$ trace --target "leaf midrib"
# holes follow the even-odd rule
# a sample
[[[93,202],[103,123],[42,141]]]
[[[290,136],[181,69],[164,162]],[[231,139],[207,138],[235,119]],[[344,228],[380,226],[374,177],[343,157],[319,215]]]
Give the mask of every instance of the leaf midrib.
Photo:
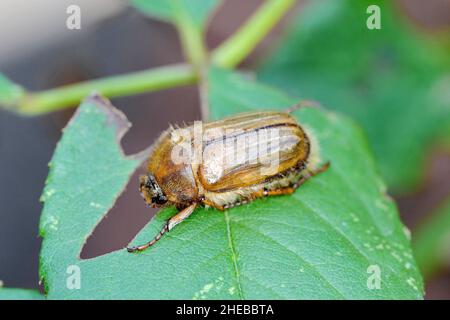
[[[235,250],[231,232],[230,219],[227,211],[224,211],[224,216],[227,229],[227,234],[228,242],[230,249],[231,253],[231,257],[233,264],[236,281],[238,288],[238,292],[240,299],[244,300],[243,292],[242,290],[239,270],[237,264],[237,259],[236,252]]]

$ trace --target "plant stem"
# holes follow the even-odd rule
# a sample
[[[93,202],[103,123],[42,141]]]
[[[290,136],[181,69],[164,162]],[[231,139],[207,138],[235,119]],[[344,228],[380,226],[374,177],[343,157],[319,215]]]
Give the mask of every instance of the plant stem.
[[[107,97],[113,97],[129,95],[159,90],[198,82],[200,77],[205,75],[207,56],[207,51],[204,44],[202,34],[182,10],[178,12],[176,23],[185,53],[192,66],[185,64],[172,65],[131,73],[78,83],[40,92],[26,93],[16,106],[10,107],[13,111],[28,115],[37,115],[62,109],[75,105],[88,95],[95,91]],[[235,34],[228,39],[213,52],[212,59],[216,65],[227,68],[236,67],[256,46],[289,9],[295,4],[295,0],[267,0]],[[202,110],[203,118],[207,117],[208,111],[205,104]],[[205,87],[205,79],[201,85]]]
[[[192,20],[181,6],[180,2],[177,0],[170,0],[175,13],[175,23],[181,42],[185,57],[194,68],[195,74],[196,72],[200,96],[200,104],[201,116],[203,120],[207,120],[209,116],[209,105],[207,100],[204,95],[204,90],[206,82],[207,54],[207,49],[204,42],[204,37],[202,29],[197,27]]]
[[[171,0],[171,4],[175,12],[175,24],[178,31],[183,49],[187,60],[197,69],[196,71],[198,72],[201,65],[205,62],[206,58],[206,48],[203,39],[203,35],[201,31],[196,27],[192,20],[180,6],[179,2],[175,0]]]
[[[296,0],[266,0],[265,2],[236,33],[229,38],[216,49],[213,51],[212,60],[216,65],[226,68],[233,68],[243,60],[256,46],[291,7],[295,4]]]
[[[95,91],[107,97],[111,97],[122,96],[158,90],[194,83],[198,79],[191,66],[183,64],[167,66],[121,75],[69,85],[45,91],[27,94],[14,111],[29,115],[36,115],[62,109],[77,104],[85,97]]]
[[[199,69],[200,74],[198,83],[198,87],[200,100],[200,107],[202,120],[206,121],[210,120],[209,117],[210,116],[208,96],[208,72],[207,67],[202,67],[204,68]]]

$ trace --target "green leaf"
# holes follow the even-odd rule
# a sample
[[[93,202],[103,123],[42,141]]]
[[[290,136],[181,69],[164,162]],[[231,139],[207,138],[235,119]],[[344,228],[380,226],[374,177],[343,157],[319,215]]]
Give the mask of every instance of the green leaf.
[[[25,92],[23,88],[20,86],[10,81],[7,77],[0,73],[0,106],[9,107],[11,107],[19,101],[19,99],[23,97]]]
[[[354,0],[312,1],[310,6],[303,8],[277,50],[262,66],[258,76],[262,81],[283,88],[293,95],[311,98],[320,101],[327,107],[349,115],[358,121],[366,131],[382,174],[390,189],[398,193],[410,191],[421,181],[427,153],[435,142],[450,131],[450,77],[450,64],[448,52],[416,31],[394,10],[392,1]],[[366,26],[367,15],[366,10],[372,3],[381,7],[381,30],[369,30]]]
[[[413,244],[414,253],[421,271],[427,278],[432,276],[441,266],[450,264],[450,201],[430,217],[428,221],[423,225],[414,233]]]
[[[45,297],[36,290],[23,289],[11,288],[0,288],[0,301],[9,300],[43,300]]]
[[[377,298],[414,299],[422,297],[423,285],[394,203],[386,196],[384,185],[378,176],[364,137],[356,126],[346,118],[314,109],[299,110],[296,114],[301,124],[313,130],[322,150],[322,159],[331,161],[331,169],[304,184],[294,195],[266,198],[223,212],[201,208],[152,247],[142,253],[130,254],[125,249],[87,260],[80,260],[78,256],[85,240],[122,190],[139,162],[124,157],[117,143],[114,126],[108,120],[113,109],[91,99],[83,103],[66,129],[53,157],[49,178],[44,193],[44,210],[41,222],[42,246],[40,274],[44,281],[49,298],[194,299],[248,299]],[[261,108],[284,109],[295,101],[268,86],[258,84],[235,73],[213,70],[209,76],[209,99],[214,117]],[[173,207],[161,211],[139,234],[132,244],[140,244],[154,237],[168,218],[176,212]],[[66,288],[67,267],[75,264],[80,268],[81,282],[79,291]],[[381,288],[372,290],[367,287],[368,266],[379,266],[381,273]]]
[[[220,2],[219,0],[168,0],[164,1],[144,0],[131,0],[131,4],[140,11],[152,17],[160,19],[169,22],[174,22],[178,19],[177,16],[181,12],[187,15],[187,16],[194,24],[198,29],[202,29],[207,21],[210,13]]]
[[[79,256],[83,243],[106,211],[113,205],[116,198],[121,191],[140,162],[135,159],[125,157],[118,143],[128,126],[125,116],[99,97],[95,96],[86,100],[79,108],[66,128],[49,165],[50,170],[41,199],[45,204],[40,221],[40,234],[43,238],[40,263],[40,271],[41,277],[45,278],[45,287],[46,291],[50,290],[49,295],[64,297],[70,291],[66,288],[67,268],[79,265],[90,261],[79,261]],[[100,276],[98,270],[90,276]],[[95,280],[86,276],[86,282]]]

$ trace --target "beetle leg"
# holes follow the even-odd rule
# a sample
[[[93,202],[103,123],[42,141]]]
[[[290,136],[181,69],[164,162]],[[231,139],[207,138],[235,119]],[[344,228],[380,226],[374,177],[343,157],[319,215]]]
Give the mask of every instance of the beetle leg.
[[[253,195],[249,195],[251,196],[247,198],[242,198],[233,203],[229,204],[226,205],[225,208],[226,209],[232,208],[236,206],[244,205],[250,202],[254,199]]]
[[[179,212],[168,220],[162,229],[152,240],[145,244],[139,246],[131,247],[127,247],[127,251],[130,252],[142,251],[146,249],[154,244],[167,232],[171,230],[178,224],[190,216],[193,212],[197,205],[197,203],[193,203]]]
[[[291,113],[301,108],[307,107],[318,108],[320,107],[320,103],[317,102],[313,100],[300,100],[300,101],[293,105],[289,107],[286,111],[287,113]]]
[[[221,206],[214,203],[209,200],[205,199],[202,200],[204,204],[219,210],[222,211],[232,208],[236,206],[240,206],[241,205],[246,204],[252,200],[252,198],[244,198],[242,199],[236,201],[236,202],[228,204]]]
[[[183,221],[191,215],[195,209],[197,205],[195,202],[190,205],[182,210],[174,216],[169,219],[167,223],[168,227],[168,231],[172,230],[176,225]]]
[[[291,186],[283,187],[276,189],[271,189],[264,188],[251,194],[249,197],[240,199],[235,202],[224,206],[220,206],[209,200],[203,198],[201,201],[206,205],[210,206],[222,211],[228,209],[248,203],[257,198],[268,197],[266,196],[285,195],[292,194],[297,188],[309,179],[314,176],[320,173],[326,171],[330,165],[329,161],[320,167],[314,170],[310,170],[306,169],[300,179]]]
[[[271,196],[279,195],[283,195],[292,194],[295,190],[295,188],[293,187],[280,187],[282,188],[274,189],[269,190],[271,189],[264,188],[252,194],[251,197],[253,199]]]
[[[302,176],[297,182],[290,186],[277,189],[270,190],[265,188],[256,192],[251,195],[252,199],[270,196],[291,194],[301,185],[309,179],[314,176],[320,173],[326,171],[329,167],[331,163],[327,162],[316,170],[305,170],[305,172]]]
[[[283,195],[292,194],[295,190],[295,188],[293,187],[285,187],[281,188],[272,190],[263,189],[263,196],[268,196]]]
[[[227,207],[218,205],[211,201],[207,199],[202,199],[203,204],[208,206],[212,207],[221,211],[224,211],[226,208]]]
[[[327,170],[330,166],[330,162],[327,162],[320,167],[314,170],[310,170],[306,169],[305,172],[302,176],[292,187],[295,189],[296,189],[305,182],[312,177]]]
[[[291,186],[294,190],[301,186],[304,183],[312,177],[316,176],[316,175],[325,171],[330,167],[330,162],[327,162],[315,170],[306,169],[299,180]]]

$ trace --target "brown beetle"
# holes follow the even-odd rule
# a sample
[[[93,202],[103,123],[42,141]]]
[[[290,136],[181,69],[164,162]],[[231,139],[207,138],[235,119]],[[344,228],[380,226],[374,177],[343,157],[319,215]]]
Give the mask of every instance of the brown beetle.
[[[142,251],[157,242],[163,235],[192,214],[196,207],[200,204],[222,210],[246,203],[257,198],[274,195],[290,194],[309,178],[327,169],[330,163],[318,167],[318,146],[311,134],[297,123],[290,113],[301,105],[299,104],[284,112],[266,111],[245,113],[212,122],[179,128],[171,128],[163,133],[154,145],[148,163],[147,174],[140,177],[140,191],[146,203],[154,208],[174,204],[179,209],[179,213],[169,219],[163,228],[153,240],[141,246],[127,248],[129,252]]]

